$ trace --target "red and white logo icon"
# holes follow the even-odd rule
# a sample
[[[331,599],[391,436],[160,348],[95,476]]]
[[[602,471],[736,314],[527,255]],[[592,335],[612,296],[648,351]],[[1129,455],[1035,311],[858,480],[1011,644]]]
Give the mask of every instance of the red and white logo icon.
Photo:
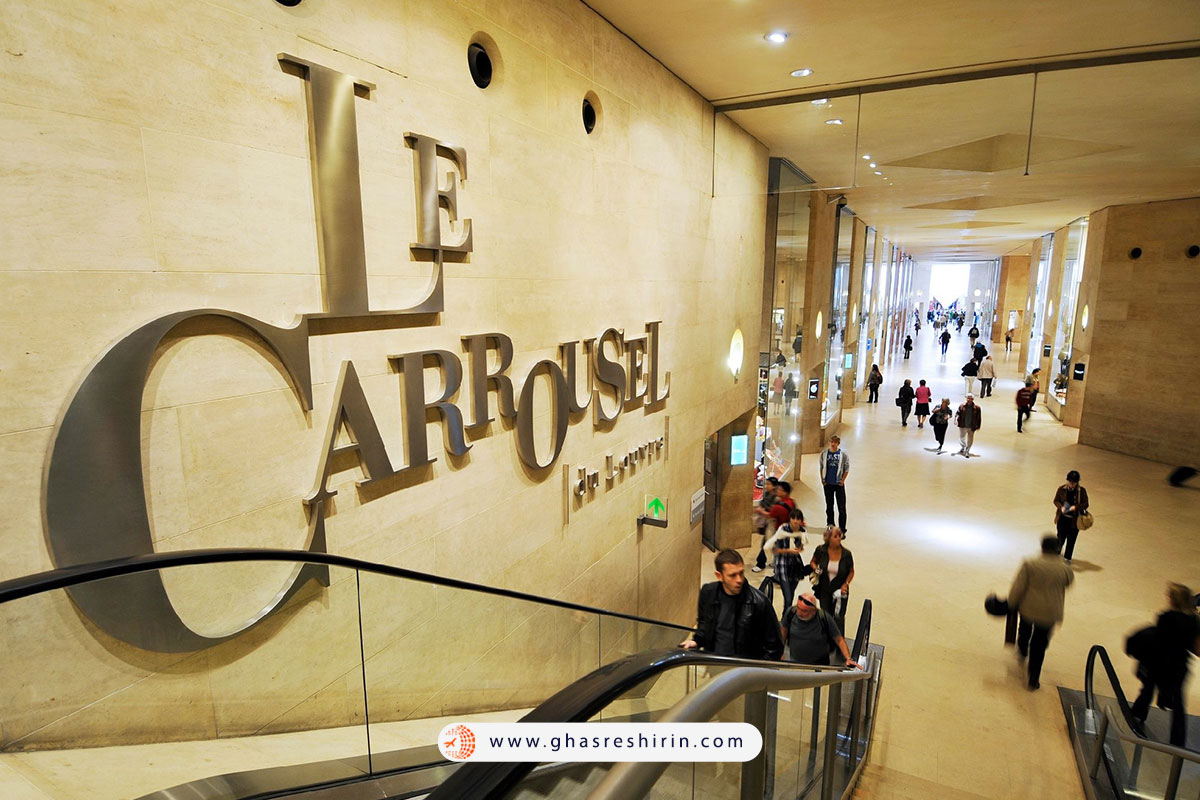
[[[463,724],[452,724],[443,729],[438,739],[439,749],[443,756],[454,761],[460,761],[467,760],[474,752],[476,748],[476,738],[472,730]]]

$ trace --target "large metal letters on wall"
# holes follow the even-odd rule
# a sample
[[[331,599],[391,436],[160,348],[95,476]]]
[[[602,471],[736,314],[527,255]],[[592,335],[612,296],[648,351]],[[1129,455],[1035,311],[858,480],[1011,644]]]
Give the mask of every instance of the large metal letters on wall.
[[[463,148],[417,133],[404,133],[405,144],[413,150],[417,240],[410,245],[413,260],[432,262],[432,275],[423,296],[412,306],[394,311],[369,308],[354,98],[368,96],[374,87],[345,74],[289,55],[278,56],[283,69],[303,79],[307,91],[314,192],[324,312],[303,315],[295,328],[279,328],[236,312],[216,309],[181,311],[147,323],[114,344],[96,360],[73,394],[55,433],[47,463],[44,499],[48,546],[55,564],[60,567],[152,553],[154,545],[144,487],[140,423],[143,391],[156,352],[166,338],[191,335],[184,322],[213,320],[261,343],[278,359],[303,410],[313,410],[309,339],[324,330],[313,323],[337,318],[339,331],[371,329],[375,317],[394,315],[434,315],[444,310],[443,266],[446,261],[465,261],[472,250],[471,219],[459,219],[457,188],[467,175],[467,155]],[[519,390],[508,375],[515,349],[509,336],[491,331],[461,337],[469,368],[450,350],[426,350],[387,356],[400,374],[405,466],[395,468],[351,361],[342,363],[311,493],[304,499],[309,525],[305,550],[325,553],[325,516],[335,491],[327,488],[333,465],[342,455],[354,458],[364,475],[358,487],[403,474],[417,481],[432,478],[426,419],[441,421],[447,454],[460,458],[471,448],[466,436],[487,436],[490,422],[489,395],[496,393],[498,413],[515,427],[518,456],[532,477],[544,479],[562,450],[570,421],[592,405],[596,427],[609,426],[622,412],[641,406],[649,412],[661,409],[669,393],[670,373],[660,369],[660,322],[648,322],[642,337],[611,328],[592,338],[559,344],[559,361],[540,360],[530,368]],[[269,616],[310,579],[328,586],[328,569],[311,565],[295,570],[268,605],[231,630],[213,636],[195,632],[178,614],[157,571],[68,589],[78,608],[103,631],[136,647],[159,652],[191,652],[232,638]],[[552,417],[549,452],[538,455],[534,427],[535,382],[540,375],[548,379]],[[425,372],[436,369],[444,388],[436,399],[426,399]],[[465,380],[471,392],[470,421],[453,401]],[[448,241],[441,228],[439,210],[447,210],[455,240]],[[453,167],[442,186],[437,172],[442,161]],[[579,375],[579,349],[589,361],[586,376]],[[488,353],[497,353],[498,361],[489,373]],[[580,398],[578,378],[589,387]],[[350,443],[338,445],[343,430]]]

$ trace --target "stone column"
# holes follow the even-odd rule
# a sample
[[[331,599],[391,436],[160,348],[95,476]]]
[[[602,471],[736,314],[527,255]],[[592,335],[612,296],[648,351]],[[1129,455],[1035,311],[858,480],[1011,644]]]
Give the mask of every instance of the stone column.
[[[1000,272],[995,307],[999,320],[992,332],[993,351],[1002,353],[1006,333],[1009,327],[1008,319],[1010,311],[1017,311],[1016,331],[1014,333],[1014,352],[1020,353],[1023,340],[1021,336],[1028,315],[1025,310],[1025,303],[1029,283],[1030,257],[1026,255],[1005,255],[1000,261]]]
[[[821,399],[829,389],[824,383],[824,372],[828,343],[834,258],[836,243],[834,235],[838,208],[837,204],[828,204],[826,192],[816,192],[810,204],[809,228],[803,329],[804,343],[800,359],[801,384],[799,401],[801,410],[800,453],[819,453],[825,447],[824,432],[821,425]],[[820,381],[816,399],[808,397],[809,380]]]

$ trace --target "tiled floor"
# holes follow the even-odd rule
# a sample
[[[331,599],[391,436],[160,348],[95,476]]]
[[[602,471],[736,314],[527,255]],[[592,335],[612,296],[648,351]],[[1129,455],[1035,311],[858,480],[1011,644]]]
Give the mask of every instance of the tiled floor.
[[[1083,797],[1054,686],[1083,687],[1086,655],[1091,644],[1105,645],[1129,692],[1138,687],[1121,645],[1128,631],[1149,623],[1163,606],[1166,580],[1200,585],[1200,540],[1195,536],[1200,490],[1170,488],[1165,479],[1170,466],[1077,445],[1077,429],[1064,427],[1040,404],[1023,434],[1016,433],[1014,397],[1021,375],[1019,354],[995,354],[998,378],[994,396],[980,400],[984,416],[970,461],[950,454],[957,450],[957,430],[951,425],[944,455],[927,452],[934,445],[932,428],[902,427],[894,398],[903,378],[927,379],[936,400],[948,395],[956,408],[966,391],[959,372],[969,353],[966,336],[957,336],[944,363],[928,329],[924,329],[908,362],[901,358],[881,365],[886,381],[878,403],[845,410],[840,434],[853,466],[847,483],[849,535],[845,545],[854,552],[856,569],[848,627],[853,630],[862,598],[871,598],[874,608],[873,638],[888,649],[872,762],[884,768],[872,782],[873,797],[888,797],[888,774],[894,772],[989,798],[1062,798]],[[989,591],[1005,595],[1021,560],[1038,552],[1040,536],[1054,531],[1052,497],[1069,469],[1080,470],[1097,524],[1080,536],[1075,553],[1076,583],[1068,595],[1065,622],[1052,636],[1039,692],[1029,692],[1011,648],[1002,647],[1003,621],[986,616],[981,605]],[[815,529],[824,523],[824,508],[814,455],[804,457],[793,495]],[[710,580],[711,554],[704,555],[701,573]],[[1188,707],[1199,708],[1193,684]]]

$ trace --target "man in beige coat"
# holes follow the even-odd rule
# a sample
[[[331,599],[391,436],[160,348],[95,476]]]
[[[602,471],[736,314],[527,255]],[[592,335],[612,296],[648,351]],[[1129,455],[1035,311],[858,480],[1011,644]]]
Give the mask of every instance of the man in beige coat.
[[[1017,637],[1017,645],[1022,658],[1028,658],[1028,686],[1032,691],[1040,688],[1040,674],[1048,642],[1054,626],[1063,620],[1065,591],[1074,581],[1073,569],[1060,557],[1061,543],[1055,535],[1042,538],[1040,557],[1025,560],[1018,571],[1009,593],[1008,600],[1010,607],[1018,610],[1020,615]]]

